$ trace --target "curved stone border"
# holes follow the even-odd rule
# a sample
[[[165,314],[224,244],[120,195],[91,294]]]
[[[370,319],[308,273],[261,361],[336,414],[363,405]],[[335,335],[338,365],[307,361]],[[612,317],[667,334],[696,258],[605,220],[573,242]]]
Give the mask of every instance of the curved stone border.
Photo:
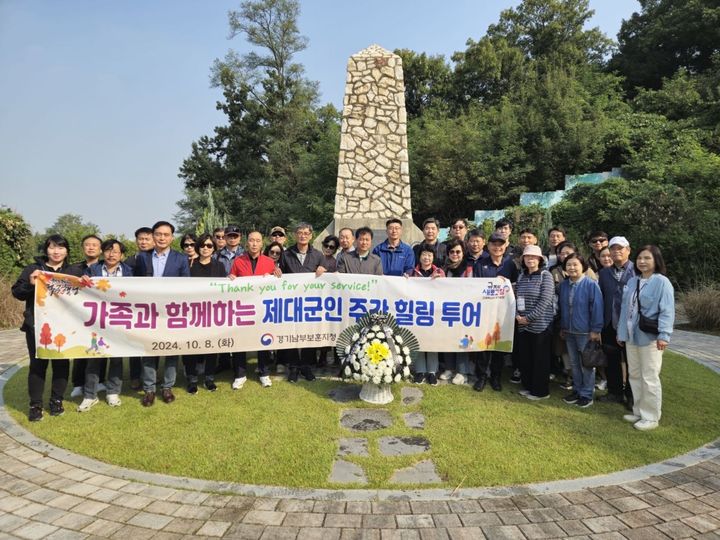
[[[205,480],[144,472],[104,463],[100,461],[64,450],[38,438],[15,422],[5,409],[3,393],[5,384],[21,368],[18,363],[0,375],[0,429],[21,444],[66,464],[111,477],[180,489],[270,498],[315,499],[353,501],[378,501],[383,500],[414,501],[470,499],[550,494],[614,485],[641,480],[678,471],[686,467],[720,456],[720,438],[691,452],[657,463],[604,475],[515,486],[476,488],[398,490],[368,489],[339,490],[267,486]]]

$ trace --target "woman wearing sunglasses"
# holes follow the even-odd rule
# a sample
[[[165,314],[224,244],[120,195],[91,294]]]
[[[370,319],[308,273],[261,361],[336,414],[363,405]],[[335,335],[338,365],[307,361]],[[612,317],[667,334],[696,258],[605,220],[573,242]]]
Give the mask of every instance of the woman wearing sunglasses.
[[[191,233],[186,233],[188,234],[183,235],[180,241],[180,245],[182,249],[184,254],[188,257],[188,263],[191,268],[198,257],[197,244],[197,239],[195,235]]]

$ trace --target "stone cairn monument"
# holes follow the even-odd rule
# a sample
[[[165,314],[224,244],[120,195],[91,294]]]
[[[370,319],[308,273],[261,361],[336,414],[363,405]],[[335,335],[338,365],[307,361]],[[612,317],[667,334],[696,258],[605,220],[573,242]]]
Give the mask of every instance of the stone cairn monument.
[[[315,241],[317,246],[327,234],[336,234],[343,227],[356,228],[367,225],[375,231],[374,245],[385,239],[385,221],[393,216],[403,220],[403,240],[411,244],[424,238],[422,233],[412,222],[404,84],[401,57],[376,45],[371,46],[351,56],[348,62],[344,100],[336,194],[334,220]]]

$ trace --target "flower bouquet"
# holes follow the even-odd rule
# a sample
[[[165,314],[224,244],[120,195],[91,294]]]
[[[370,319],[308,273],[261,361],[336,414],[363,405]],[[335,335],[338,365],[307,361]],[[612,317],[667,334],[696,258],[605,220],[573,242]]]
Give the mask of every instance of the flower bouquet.
[[[419,349],[418,339],[408,330],[398,326],[393,316],[389,314],[375,312],[366,314],[354,325],[344,330],[340,335],[336,343],[336,355],[341,361],[343,378],[363,383],[363,387],[359,398],[372,403],[387,403],[394,399],[389,384],[400,382],[410,377],[411,354]]]

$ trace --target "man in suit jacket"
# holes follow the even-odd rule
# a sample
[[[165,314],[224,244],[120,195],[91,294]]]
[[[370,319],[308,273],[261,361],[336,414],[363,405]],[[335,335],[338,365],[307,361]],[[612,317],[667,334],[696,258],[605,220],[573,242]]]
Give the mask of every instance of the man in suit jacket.
[[[152,226],[152,233],[155,246],[153,250],[138,255],[136,270],[135,276],[162,277],[190,277],[190,271],[187,256],[171,249],[175,227],[167,221],[159,221]],[[156,387],[157,357],[144,357],[142,374],[143,388],[145,392],[142,402],[142,406],[149,407],[154,404]],[[170,403],[175,400],[171,387],[175,385],[178,356],[166,356],[165,361],[164,380],[162,386],[162,398],[165,403]]]

